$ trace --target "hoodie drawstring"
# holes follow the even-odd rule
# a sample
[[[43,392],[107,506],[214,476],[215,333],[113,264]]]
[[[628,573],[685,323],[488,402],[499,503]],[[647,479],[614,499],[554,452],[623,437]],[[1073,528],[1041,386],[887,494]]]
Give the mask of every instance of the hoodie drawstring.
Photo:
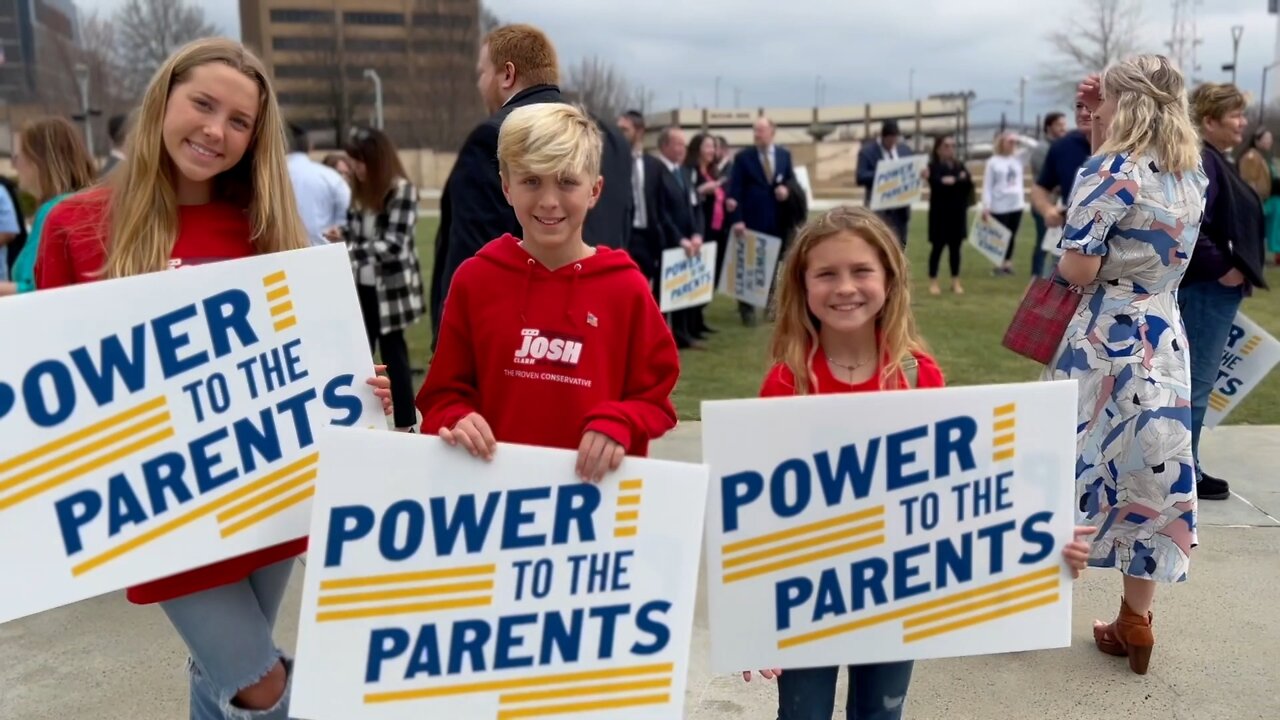
[[[520,316],[522,323],[527,322],[525,310],[528,304],[532,278],[535,270],[536,262],[532,257],[527,259],[527,272],[524,278],[523,288],[521,295]]]
[[[565,308],[565,313],[566,319],[576,328],[578,324],[575,316],[573,310],[577,287],[582,268],[582,263],[574,263],[574,271],[570,285],[570,289],[567,298]]]

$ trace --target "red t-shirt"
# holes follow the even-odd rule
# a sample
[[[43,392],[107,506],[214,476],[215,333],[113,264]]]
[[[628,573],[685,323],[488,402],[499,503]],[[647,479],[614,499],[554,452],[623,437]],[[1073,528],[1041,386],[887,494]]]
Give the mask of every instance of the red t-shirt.
[[[871,392],[880,390],[879,377],[882,366],[865,382],[854,385],[839,380],[832,373],[825,354],[820,347],[811,362],[811,370],[817,381],[816,387],[811,383],[810,392],[814,394],[827,394],[847,392]],[[796,394],[793,374],[785,364],[776,364],[767,374],[760,392],[761,397],[792,396]],[[946,384],[943,375],[933,358],[923,353],[912,353],[918,362],[916,388],[941,388]],[[885,389],[907,389],[906,378],[899,375],[896,386]]]
[[[43,227],[34,275],[38,289],[54,288],[97,280],[106,258],[106,214],[107,190],[92,190],[62,201],[48,214]],[[179,206],[178,236],[171,254],[170,268],[177,268],[251,256],[256,251],[250,241],[250,224],[245,211],[223,203]],[[242,580],[258,569],[299,555],[306,551],[308,539],[302,538],[131,588],[127,592],[128,599],[135,604],[147,604],[169,600]]]

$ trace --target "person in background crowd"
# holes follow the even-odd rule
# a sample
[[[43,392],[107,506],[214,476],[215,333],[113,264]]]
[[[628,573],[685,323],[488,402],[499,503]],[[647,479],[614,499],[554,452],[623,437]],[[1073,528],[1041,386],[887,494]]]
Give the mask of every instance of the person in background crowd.
[[[726,137],[722,135],[715,136],[716,146],[716,156],[717,172],[719,177],[728,178],[731,174],[733,159],[735,154],[730,146]],[[727,208],[731,213],[734,208],[730,207]],[[732,199],[726,198],[726,202],[730,202]]]
[[[353,184],[354,180],[351,169],[351,159],[342,153],[329,153],[323,159],[322,164],[332,169],[338,173],[349,186]]]
[[[863,144],[858,154],[856,176],[857,184],[866,188],[866,201],[869,207],[878,163],[882,160],[892,160],[913,155],[912,149],[901,141],[901,133],[898,122],[892,119],[882,121],[879,142]],[[908,240],[909,223],[912,211],[910,207],[877,211],[878,215],[893,229],[904,250]]]
[[[195,40],[176,51],[154,74],[138,110],[136,138],[126,150],[126,159],[105,183],[60,201],[46,217],[35,263],[38,290],[127,277],[302,248],[308,245],[287,181],[284,126],[267,71],[259,59],[236,42],[221,37]],[[159,604],[189,650],[190,720],[285,720],[288,716],[293,662],[273,640],[273,630],[295,558],[307,549],[305,537],[130,588],[126,597],[135,604]],[[386,378],[368,380],[387,407]]]
[[[689,257],[700,254],[703,242],[702,231],[704,224],[694,171],[684,164],[687,150],[684,134],[680,127],[671,126],[661,129],[658,138],[658,158],[664,167],[663,178],[664,206],[668,214],[668,223],[676,232],[668,235],[665,249],[682,248]],[[688,308],[669,313],[672,331],[679,349],[700,349],[704,346],[699,338],[700,308]],[[659,288],[662,279],[659,270]]]
[[[495,162],[498,134],[503,121],[516,107],[547,102],[565,103],[559,88],[559,67],[555,47],[542,31],[529,25],[518,24],[499,27],[488,34],[480,43],[477,64],[477,86],[490,117],[475,128],[464,142],[443,190],[430,293],[433,349],[438,333],[441,312],[451,281],[459,266],[492,239],[508,234],[522,238],[522,229],[503,193]],[[632,225],[632,157],[629,145],[617,130],[595,119],[603,137],[602,175],[604,179],[603,194],[587,216],[584,236],[588,246],[605,245],[626,250],[629,243]]]
[[[1043,170],[1050,146],[1068,132],[1065,115],[1059,112],[1050,112],[1045,117],[1043,123],[1043,137],[1030,151],[1028,159],[1032,179],[1038,179]],[[1030,210],[1036,231],[1035,244],[1033,250],[1031,271],[1032,277],[1041,277],[1044,273],[1045,260],[1048,253],[1042,246],[1046,232],[1044,218],[1032,203]]]
[[[1085,524],[1097,529],[1089,555],[1090,567],[1117,569],[1122,574],[1122,602],[1114,623],[1094,622],[1094,642],[1101,652],[1127,658],[1131,672],[1146,674],[1154,645],[1151,608],[1158,585],[1186,581],[1192,549],[1197,545],[1197,496],[1193,481],[1191,413],[1185,401],[1196,371],[1196,340],[1191,337],[1192,319],[1180,315],[1178,284],[1189,265],[1179,260],[1192,254],[1205,205],[1206,176],[1200,169],[1198,138],[1190,120],[1183,74],[1164,56],[1141,55],[1120,62],[1080,83],[1080,100],[1093,114],[1093,155],[1083,167],[1066,211],[1058,273],[1083,295],[1052,361],[1045,367],[1042,380],[1078,380],[1076,506]]]
[[[690,142],[686,163],[694,172],[704,223],[702,230],[704,242],[716,242],[719,253],[715,270],[715,282],[717,287],[724,267],[725,249],[729,226],[725,186],[729,177],[720,173],[719,150],[716,138],[708,134],[696,134]],[[700,318],[699,335],[716,332]]]
[[[939,295],[941,290],[938,284],[939,265],[944,248],[948,252],[952,289],[955,294],[964,294],[960,279],[961,249],[968,232],[968,210],[973,201],[974,183],[968,171],[958,158],[955,135],[946,134],[935,139],[929,167],[930,197],[928,220],[928,230],[931,247],[928,263],[931,295]]]
[[[1233,84],[1203,83],[1191,95],[1191,114],[1203,140],[1201,156],[1208,181],[1207,198],[1199,238],[1177,292],[1191,357],[1191,432],[1197,482],[1196,487],[1199,499],[1224,500],[1230,496],[1229,482],[1203,472],[1198,449],[1208,402],[1215,385],[1228,336],[1243,299],[1255,288],[1268,288],[1264,276],[1264,221],[1262,201],[1226,155],[1244,141],[1246,98]]]
[[[291,145],[286,161],[295,197],[309,240],[314,247],[329,243],[328,237],[341,237],[340,228],[346,224],[348,210],[351,204],[351,187],[337,171],[310,158],[311,142],[305,130],[294,124],[290,124]]]
[[[1012,132],[1004,132],[997,137],[993,147],[993,155],[988,159],[984,171],[982,193],[982,211],[988,219],[993,218],[1010,231],[1011,235],[1002,266],[994,271],[998,274],[1012,274],[1012,257],[1018,231],[1025,207],[1023,161],[1016,151],[1016,138]]]
[[[49,117],[29,121],[14,138],[13,161],[21,188],[35,199],[38,205],[26,243],[11,269],[11,283],[0,282],[0,296],[35,291],[35,265],[43,223],[51,209],[67,195],[82,190],[94,182],[98,172],[93,159],[89,155],[81,130],[62,117]]]
[[[15,264],[27,241],[26,219],[22,209],[18,185],[8,178],[0,175],[0,183],[3,187],[3,192],[0,192],[0,281],[9,281],[9,268]]]
[[[331,241],[345,240],[348,246],[360,304],[371,352],[376,348],[387,368],[395,414],[395,427],[401,431],[411,431],[417,424],[414,386],[408,348],[403,332],[425,314],[422,280],[415,240],[419,193],[408,177],[393,143],[381,130],[355,126],[344,149],[351,162],[354,181],[353,199],[344,229],[331,232],[326,238]]]
[[[664,164],[644,149],[645,119],[639,111],[628,110],[617,118],[617,128],[632,148],[632,161],[631,189],[633,196],[633,210],[631,238],[626,249],[650,284],[656,296],[661,252],[668,244],[668,237],[679,233],[674,227],[670,227],[671,215],[667,208],[667,196],[663,190]]]
[[[1046,156],[1042,168],[1031,188],[1031,204],[1043,219],[1046,227],[1061,228],[1063,224],[1063,208],[1059,202],[1070,197],[1079,170],[1091,154],[1091,139],[1092,115],[1082,102],[1077,101],[1074,112],[1076,128],[1052,143]],[[1051,273],[1056,262],[1046,262],[1042,266],[1042,277]]]
[[[791,154],[787,149],[774,144],[776,125],[771,119],[761,116],[753,124],[754,148],[737,152],[729,178],[727,194],[733,201],[730,205],[731,229],[736,233],[741,233],[748,229],[787,240],[788,228],[783,227],[784,204],[790,196],[789,183],[794,183],[795,177]],[[739,301],[739,313],[744,325],[752,326],[756,325],[756,312],[753,306]],[[779,255],[780,264],[786,248]]]
[[[1246,151],[1242,155],[1239,162],[1241,174],[1263,201],[1266,232],[1267,250],[1274,255],[1276,265],[1280,265],[1280,166],[1273,154],[1273,137],[1271,132],[1265,128],[1260,128],[1253,133]]]
[[[124,148],[126,139],[128,118],[122,114],[116,114],[109,118],[107,125],[107,134],[111,146],[108,156],[101,169],[100,176],[104,177],[113,170],[118,163],[126,158]]]

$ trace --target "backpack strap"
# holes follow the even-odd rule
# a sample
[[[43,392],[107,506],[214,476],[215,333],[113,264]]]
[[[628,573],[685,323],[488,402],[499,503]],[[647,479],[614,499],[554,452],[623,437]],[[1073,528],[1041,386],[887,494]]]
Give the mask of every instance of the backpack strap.
[[[910,389],[916,389],[918,384],[918,362],[914,355],[909,353],[901,361],[902,369],[907,381],[907,387]]]

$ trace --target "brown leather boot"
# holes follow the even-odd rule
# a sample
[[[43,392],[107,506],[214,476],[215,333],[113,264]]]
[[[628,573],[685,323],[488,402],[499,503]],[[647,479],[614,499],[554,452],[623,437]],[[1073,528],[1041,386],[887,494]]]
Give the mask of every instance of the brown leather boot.
[[[1119,614],[1112,624],[1104,624],[1095,620],[1094,631],[1095,643],[1101,651],[1109,654],[1128,658],[1130,669],[1137,674],[1146,674],[1154,643],[1154,638],[1152,626],[1153,616],[1150,612],[1144,617],[1132,611],[1122,597]]]

